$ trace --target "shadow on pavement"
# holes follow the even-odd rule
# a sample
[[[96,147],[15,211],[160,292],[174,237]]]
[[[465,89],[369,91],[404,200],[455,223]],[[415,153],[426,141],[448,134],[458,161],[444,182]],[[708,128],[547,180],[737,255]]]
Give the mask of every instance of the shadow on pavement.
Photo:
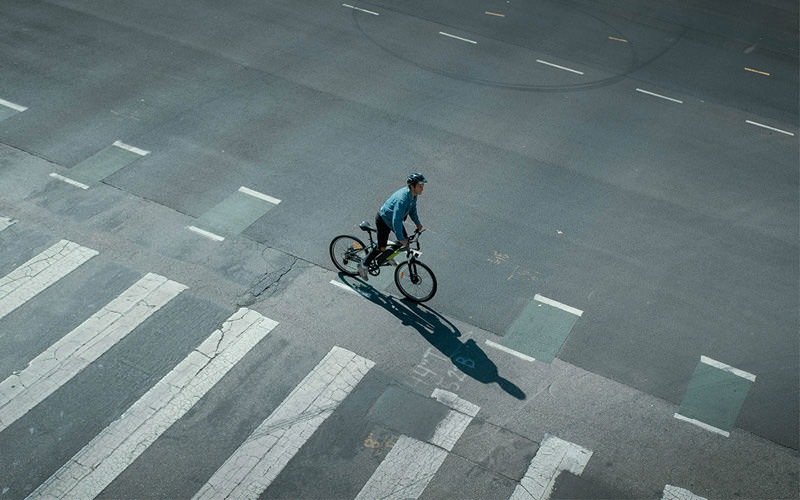
[[[459,370],[474,379],[485,384],[496,383],[508,394],[520,400],[526,399],[525,393],[517,386],[508,380],[500,376],[496,365],[472,338],[462,342],[459,338],[462,334],[454,324],[428,306],[385,294],[358,278],[347,276],[340,273],[339,277],[346,284],[361,295],[395,315],[403,324],[414,328],[435,348],[452,361]]]

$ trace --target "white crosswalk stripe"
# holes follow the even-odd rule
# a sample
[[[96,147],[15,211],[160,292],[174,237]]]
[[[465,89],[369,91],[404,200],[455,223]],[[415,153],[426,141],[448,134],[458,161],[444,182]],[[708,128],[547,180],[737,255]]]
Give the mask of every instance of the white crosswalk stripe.
[[[98,435],[44,483],[31,494],[30,498],[94,498],[121,473],[168,428],[194,406],[245,354],[270,333],[278,323],[251,310],[243,308],[236,312],[217,330],[135,403],[118,419]]]
[[[0,279],[0,320],[4,317],[32,298],[46,289],[87,261],[99,253],[97,251],[67,240],[62,240],[28,261],[4,277]]]
[[[576,475],[581,474],[592,455],[592,451],[554,436],[546,435],[539,448],[526,473],[512,495],[510,500],[544,500],[550,498],[556,479],[561,471],[568,471]]]
[[[334,347],[278,407],[250,436],[222,466],[196,495],[195,499],[240,498],[257,498],[271,483],[312,434],[333,412],[375,363],[342,348]]]
[[[145,276],[64,337],[31,361],[26,369],[9,377],[0,384],[0,432],[7,427],[71,379],[187,287],[152,273]]]

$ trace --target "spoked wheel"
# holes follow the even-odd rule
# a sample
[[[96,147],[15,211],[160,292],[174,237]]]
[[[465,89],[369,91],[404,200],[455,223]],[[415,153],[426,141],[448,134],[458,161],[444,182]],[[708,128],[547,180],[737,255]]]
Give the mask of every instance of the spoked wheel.
[[[362,262],[367,256],[367,249],[363,242],[356,237],[345,235],[340,235],[333,239],[330,244],[329,250],[330,256],[335,266],[343,273],[349,276],[356,276],[358,273],[358,264]]]
[[[430,300],[435,294],[437,290],[437,284],[436,277],[427,265],[417,261],[400,263],[395,270],[395,283],[402,294],[407,298],[415,302],[424,302]]]

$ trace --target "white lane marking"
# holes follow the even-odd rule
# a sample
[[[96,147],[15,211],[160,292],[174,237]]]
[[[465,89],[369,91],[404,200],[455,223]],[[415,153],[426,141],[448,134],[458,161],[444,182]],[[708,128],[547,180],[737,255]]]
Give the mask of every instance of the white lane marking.
[[[282,202],[281,200],[265,194],[259,192],[243,186],[238,189],[238,191],[248,195],[268,202],[276,205]]]
[[[608,36],[608,39],[619,42],[624,43],[628,43],[628,41],[629,40],[618,37],[612,36]]]
[[[545,65],[566,71],[574,73],[580,75],[584,75],[584,73],[580,71],[553,63],[539,59],[537,59],[536,62]]]
[[[136,402],[121,416],[107,427],[45,482],[34,491],[29,498],[94,498],[138,457],[166,430],[190,410],[231,368],[275,327],[278,323],[244,307],[236,312],[218,329]]]
[[[681,104],[683,104],[683,101],[669,97],[649,91],[640,88],[636,88],[636,91],[641,93],[659,98],[669,101]]]
[[[486,345],[502,351],[517,357],[521,359],[526,361],[531,362],[535,361],[535,358],[529,356],[507,347],[500,344],[487,339],[485,341]]]
[[[475,41],[461,37],[455,35],[440,31],[439,33],[440,35],[455,39],[473,44],[477,44],[477,41]]]
[[[756,375],[750,373],[715,360],[705,356],[701,356],[700,362],[708,365],[730,373],[736,376],[755,382],[756,378]]]
[[[50,173],[49,176],[82,189],[89,189],[89,186],[80,182],[76,181],[72,179],[61,175],[57,173]]]
[[[211,499],[222,498],[257,498],[271,483],[322,423],[327,419],[375,364],[371,361],[343,348],[334,346],[318,365],[305,377],[276,409],[224,463],[194,497]]]
[[[406,436],[401,436],[358,494],[356,499],[369,500],[377,498],[386,499],[398,499],[419,498],[473,418],[479,411],[480,407],[460,398],[453,393],[435,388],[431,397],[451,408],[445,418],[438,424],[433,436],[428,443]]]
[[[534,298],[536,301],[547,304],[562,310],[580,317],[582,316],[583,312],[582,310],[566,305],[538,294],[536,294]]]
[[[556,480],[561,471],[567,471],[576,475],[581,474],[592,455],[592,451],[554,436],[546,435],[530,465],[527,471],[509,500],[543,500],[549,498]]]
[[[339,280],[331,280],[330,283],[331,284],[348,291],[357,295],[362,295],[358,291],[347,285],[338,281]]]
[[[684,416],[679,413],[675,413],[674,418],[684,421],[699,427],[703,429],[726,437],[730,436],[729,432],[718,428],[701,421],[688,417]]]
[[[212,232],[201,229],[192,225],[187,227],[189,230],[215,241],[224,241],[225,238]]]
[[[379,14],[379,13],[371,11],[361,8],[357,7],[347,4],[342,4],[343,7],[346,7],[355,10],[370,14],[376,16],[380,15]]]
[[[9,227],[17,222],[16,220],[7,217],[1,216],[0,217],[0,231],[2,231]]]
[[[795,134],[791,132],[776,128],[763,124],[749,120],[746,120],[746,123],[766,129],[787,135],[792,136],[796,135]]]
[[[31,361],[26,369],[9,377],[0,384],[0,432],[7,427],[71,379],[187,287],[158,275],[149,273],[69,333]]]
[[[141,156],[147,156],[150,152],[127,144],[120,141],[114,141],[113,146],[126,150]]]
[[[62,278],[99,253],[97,251],[67,240],[62,240],[26,262],[0,279],[0,318],[2,318]]]
[[[0,99],[0,105],[7,107],[16,111],[21,112],[26,111],[28,108],[3,99]]]
[[[768,72],[752,68],[746,67],[744,67],[744,70],[750,72],[758,74],[764,76],[770,76],[772,75]]]
[[[498,17],[506,17],[506,15],[502,13],[498,13],[490,11],[485,11],[485,14],[488,15]]]
[[[707,500],[706,498],[694,494],[690,491],[685,489],[670,485],[665,485],[662,496],[662,500]]]

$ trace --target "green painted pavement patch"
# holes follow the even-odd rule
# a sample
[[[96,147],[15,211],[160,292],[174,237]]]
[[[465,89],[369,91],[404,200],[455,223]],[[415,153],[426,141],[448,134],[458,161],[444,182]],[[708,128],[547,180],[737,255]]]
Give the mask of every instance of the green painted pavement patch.
[[[720,363],[704,356],[698,364],[688,386],[687,390],[676,417],[696,423],[707,429],[727,436],[734,427],[742,406],[755,379],[753,375]]]
[[[582,311],[564,305],[542,296],[537,295],[535,299],[527,306],[508,329],[500,344],[505,347],[544,362],[550,363],[556,356],[580,316]]]
[[[240,233],[259,219],[281,201],[279,200],[246,188],[242,187],[200,217],[197,222],[196,227],[213,233],[233,235]]]

